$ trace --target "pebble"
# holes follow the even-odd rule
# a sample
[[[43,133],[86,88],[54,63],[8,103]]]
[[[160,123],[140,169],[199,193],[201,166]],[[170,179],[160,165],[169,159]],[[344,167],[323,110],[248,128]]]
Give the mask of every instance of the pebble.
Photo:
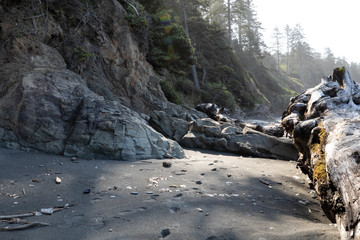
[[[178,198],[184,195],[181,193],[178,194],[174,196],[174,198]]]
[[[196,181],[195,183],[199,185],[202,184],[202,181]]]
[[[83,192],[83,194],[89,194],[91,191],[91,189],[85,189]]]
[[[167,161],[163,162],[163,167],[168,168],[170,168],[172,164],[169,162],[165,162]]]
[[[157,194],[153,194],[152,196],[151,194],[151,199],[155,199],[155,201],[158,196],[159,198],[159,195]]]
[[[63,181],[58,177],[57,176],[55,180],[56,184],[59,184]]]
[[[132,195],[138,195],[138,192],[131,192]]]
[[[163,238],[171,234],[171,233],[170,229],[163,229],[161,232],[161,238]]]

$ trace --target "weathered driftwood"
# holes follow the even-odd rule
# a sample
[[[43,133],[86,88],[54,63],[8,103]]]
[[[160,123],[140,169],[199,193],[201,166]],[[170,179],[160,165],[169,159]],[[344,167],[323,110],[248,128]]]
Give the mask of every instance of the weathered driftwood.
[[[56,207],[50,208],[43,208],[39,211],[36,211],[22,214],[10,215],[0,215],[0,222],[11,224],[9,226],[5,226],[5,227],[0,226],[0,231],[11,231],[22,230],[30,228],[37,226],[50,226],[50,224],[41,222],[33,222],[20,219],[22,218],[35,216],[39,216],[43,214],[50,215],[55,212],[61,211],[65,209],[67,209],[75,205],[66,204],[63,206]],[[23,224],[18,224],[21,223]]]
[[[50,226],[50,224],[41,222],[25,222],[24,224],[12,226],[0,227],[0,231],[11,231],[22,230],[30,228],[37,226]]]
[[[321,204],[326,214],[332,221],[337,223],[342,239],[360,239],[360,164],[360,85],[352,80],[347,70],[343,67],[334,70],[332,75],[323,78],[320,84],[292,99],[287,110],[283,115],[282,124],[288,133],[292,135],[294,144],[299,152],[298,166],[312,179],[314,187],[319,195]]]

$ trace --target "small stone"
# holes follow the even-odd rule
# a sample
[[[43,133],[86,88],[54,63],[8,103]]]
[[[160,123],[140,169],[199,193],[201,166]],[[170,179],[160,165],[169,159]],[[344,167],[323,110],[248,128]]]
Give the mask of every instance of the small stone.
[[[184,195],[181,193],[178,194],[174,196],[174,198],[178,198]]]
[[[55,180],[56,184],[59,184],[63,181],[58,177],[57,176]]]
[[[151,194],[151,199],[155,199],[155,201],[158,196],[159,198],[159,195],[157,194],[153,194],[152,196]]]
[[[170,168],[172,164],[169,162],[165,161],[164,163],[163,161],[163,167],[168,168]]]
[[[161,232],[161,238],[163,238],[171,234],[171,233],[170,229],[163,229]]]
[[[204,212],[203,209],[199,208],[197,208],[195,209],[199,212]]]
[[[91,191],[91,189],[85,189],[83,192],[83,194],[89,194]]]
[[[195,183],[199,185],[203,184],[202,183],[202,181],[196,181]]]
[[[212,171],[217,171],[217,168],[213,168],[213,169],[210,170]]]
[[[131,192],[132,195],[138,195],[138,192]]]

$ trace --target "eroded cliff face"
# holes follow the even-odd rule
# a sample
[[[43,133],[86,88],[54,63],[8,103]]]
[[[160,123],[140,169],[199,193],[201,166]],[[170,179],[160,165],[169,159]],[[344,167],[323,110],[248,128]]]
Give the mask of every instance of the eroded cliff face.
[[[125,17],[126,13],[119,1],[114,0],[92,1],[37,1],[18,1],[1,6],[1,43],[2,47],[1,68],[2,73],[0,77],[1,82],[8,81],[15,83],[18,78],[17,74],[35,69],[60,67],[68,69],[82,76],[91,90],[109,100],[119,99],[128,106],[142,112],[161,106],[166,99],[160,89],[159,80],[155,75],[150,64],[146,60],[144,54],[140,52],[138,45],[134,39],[127,21]],[[7,92],[4,88],[1,95]]]
[[[2,1],[0,7],[0,42],[1,46],[0,69],[0,145],[5,147],[34,149],[47,152],[89,158],[134,159],[174,157],[183,157],[184,153],[179,145],[156,132],[137,113],[148,113],[154,109],[161,109],[172,104],[167,102],[160,88],[159,81],[134,40],[129,28],[122,5],[117,0],[87,1],[34,1]]]

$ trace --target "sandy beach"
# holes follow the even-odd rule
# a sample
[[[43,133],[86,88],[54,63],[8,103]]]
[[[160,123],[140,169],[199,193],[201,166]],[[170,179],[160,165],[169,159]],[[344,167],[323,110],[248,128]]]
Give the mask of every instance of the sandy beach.
[[[12,231],[0,231],[0,239],[8,240],[13,239],[87,239],[91,240],[108,239],[141,240],[145,239],[212,240],[239,240],[322,239],[326,240],[339,239],[338,228],[325,217],[313,191],[309,188],[308,179],[297,169],[295,161],[288,161],[242,157],[237,155],[210,151],[186,150],[186,159],[149,160],[125,162],[120,161],[84,160],[40,153],[33,153],[16,150],[0,149],[0,197],[1,203],[0,216],[33,213],[38,216],[19,218],[28,222],[11,224],[6,221],[1,222],[0,228],[10,228],[33,223],[46,223],[50,226],[34,226],[27,229]],[[47,211],[58,210],[50,214],[38,214]]]

